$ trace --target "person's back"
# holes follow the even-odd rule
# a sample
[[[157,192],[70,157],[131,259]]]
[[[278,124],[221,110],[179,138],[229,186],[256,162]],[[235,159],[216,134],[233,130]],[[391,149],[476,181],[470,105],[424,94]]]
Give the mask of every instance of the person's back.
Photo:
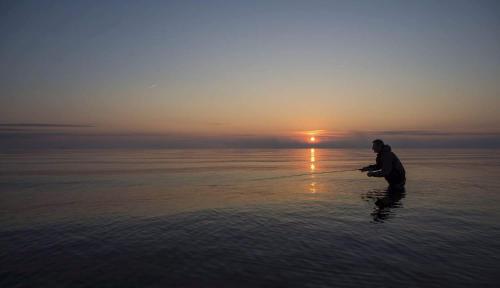
[[[391,147],[387,145],[381,140],[378,139],[373,141],[373,151],[377,153],[376,164],[367,166],[361,169],[361,171],[368,171],[367,176],[372,177],[384,177],[391,187],[404,187],[406,180],[406,173],[404,168],[401,162],[394,152],[392,152]]]

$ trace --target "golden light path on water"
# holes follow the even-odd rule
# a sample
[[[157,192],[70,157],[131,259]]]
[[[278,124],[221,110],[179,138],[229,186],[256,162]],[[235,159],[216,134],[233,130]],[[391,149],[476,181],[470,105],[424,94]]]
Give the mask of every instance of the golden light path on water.
[[[314,177],[315,177],[313,173],[316,171],[316,159],[315,148],[310,148],[310,167],[311,177],[311,181],[309,189],[310,193],[316,193],[316,182],[314,181]],[[310,135],[309,140],[310,143],[313,144],[317,142],[316,139],[317,141],[316,135],[323,130],[312,130],[314,131],[309,131],[308,134]]]
[[[316,167],[315,164],[316,161],[315,148],[311,148],[310,151],[310,169],[311,173],[315,172]],[[311,193],[316,193],[316,188],[315,186],[316,184],[314,180],[314,174],[311,174],[311,178],[312,180],[310,185],[310,189],[309,189]],[[312,136],[311,138],[313,138]]]

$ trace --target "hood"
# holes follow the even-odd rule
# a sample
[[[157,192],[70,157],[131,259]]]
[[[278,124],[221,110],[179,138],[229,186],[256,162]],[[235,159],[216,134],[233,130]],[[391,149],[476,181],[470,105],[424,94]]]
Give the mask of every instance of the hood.
[[[381,153],[387,152],[391,152],[391,146],[386,144],[386,145],[383,146]]]

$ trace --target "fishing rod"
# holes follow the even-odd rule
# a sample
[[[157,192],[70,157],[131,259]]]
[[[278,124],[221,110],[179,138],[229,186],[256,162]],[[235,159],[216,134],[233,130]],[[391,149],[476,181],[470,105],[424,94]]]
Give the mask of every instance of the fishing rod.
[[[335,170],[326,171],[322,172],[315,172],[296,174],[290,175],[276,176],[274,177],[258,178],[250,180],[251,181],[258,181],[269,180],[285,178],[298,177],[302,176],[315,175],[325,174],[334,173],[346,172],[357,171],[361,171],[361,169],[357,168],[355,169]]]

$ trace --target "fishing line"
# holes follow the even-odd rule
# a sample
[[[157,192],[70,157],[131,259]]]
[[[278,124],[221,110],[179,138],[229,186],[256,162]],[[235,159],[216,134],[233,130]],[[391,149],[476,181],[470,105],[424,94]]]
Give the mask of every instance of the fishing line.
[[[321,172],[315,172],[303,173],[299,174],[287,175],[271,177],[261,178],[257,178],[249,180],[250,181],[258,181],[269,180],[285,178],[298,177],[302,176],[315,175],[325,174],[332,173],[348,172],[353,171],[359,171],[359,169],[357,168],[356,169],[338,170],[333,170]]]

